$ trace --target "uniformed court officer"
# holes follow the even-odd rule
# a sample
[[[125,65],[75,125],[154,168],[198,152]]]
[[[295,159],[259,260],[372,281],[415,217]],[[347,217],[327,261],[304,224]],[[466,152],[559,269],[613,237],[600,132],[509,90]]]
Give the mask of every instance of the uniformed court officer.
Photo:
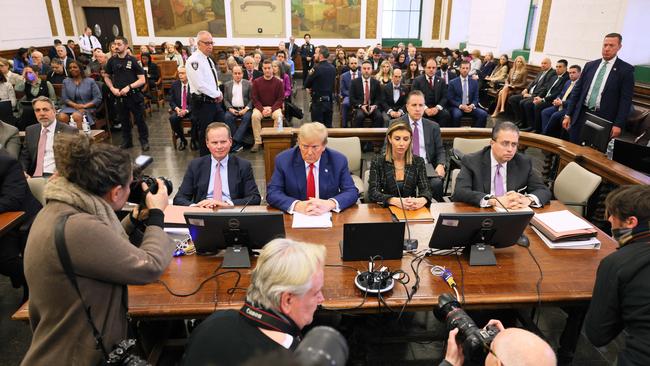
[[[186,61],[186,71],[192,94],[192,106],[193,110],[192,125],[192,146],[198,144],[201,157],[210,153],[205,143],[205,131],[207,126],[213,122],[224,122],[225,118],[224,112],[221,107],[221,103],[223,96],[218,86],[218,80],[217,73],[214,61],[210,58],[213,48],[213,39],[211,34],[207,31],[200,31],[197,35],[197,42],[198,52],[194,52]]]
[[[114,41],[116,56],[109,59],[105,67],[105,71],[104,80],[107,86],[116,99],[118,118],[121,123],[123,140],[121,146],[124,149],[133,147],[132,138],[132,127],[130,121],[130,113],[132,113],[138,129],[140,143],[143,151],[149,151],[148,134],[148,128],[144,120],[144,97],[139,88],[145,84],[145,74],[143,69],[139,64],[136,58],[127,54],[128,41],[123,36],[117,36]]]
[[[305,43],[301,46],[300,51],[302,61],[303,73],[303,87],[305,86],[307,78],[308,72],[313,68],[314,62],[314,58],[315,50],[314,45],[310,43],[311,37],[307,32],[304,36]]]
[[[305,85],[306,88],[311,90],[312,103],[311,106],[311,117],[312,121],[321,122],[328,128],[332,128],[332,96],[334,88],[336,73],[335,67],[328,61],[329,51],[326,46],[322,45],[317,47],[315,51],[314,60],[318,63],[308,76]]]

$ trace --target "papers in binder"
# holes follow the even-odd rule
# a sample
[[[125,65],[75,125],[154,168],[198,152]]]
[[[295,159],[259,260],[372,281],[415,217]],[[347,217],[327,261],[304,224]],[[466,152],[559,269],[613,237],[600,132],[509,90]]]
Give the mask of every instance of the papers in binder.
[[[572,240],[556,241],[552,241],[547,237],[540,232],[537,228],[533,227],[533,231],[537,234],[548,247],[552,249],[593,249],[597,250],[600,249],[601,243],[596,237],[594,237],[584,240]]]
[[[292,228],[332,228],[332,216],[331,211],[320,215],[315,216],[305,215],[294,211],[292,223]]]
[[[405,221],[405,213],[406,217],[409,221],[420,221],[418,222],[427,221],[433,221],[434,219],[432,214],[429,208],[425,207],[415,210],[404,210],[401,208],[394,206],[390,206],[389,209],[394,216],[396,218],[400,221]]]
[[[531,224],[552,241],[557,241],[569,239],[587,239],[596,236],[597,230],[588,222],[568,210],[557,211],[537,214],[531,219]]]

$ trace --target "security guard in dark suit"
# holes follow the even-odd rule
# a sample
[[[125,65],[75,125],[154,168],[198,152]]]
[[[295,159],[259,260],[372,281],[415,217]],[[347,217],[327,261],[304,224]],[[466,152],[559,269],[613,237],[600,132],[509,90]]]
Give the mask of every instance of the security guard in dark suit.
[[[306,80],[305,87],[311,90],[312,103],[311,106],[311,117],[312,121],[322,122],[328,128],[332,128],[332,97],[334,88],[336,73],[335,67],[327,60],[329,56],[329,51],[326,46],[322,45],[316,48],[314,58],[318,64],[310,72]]]

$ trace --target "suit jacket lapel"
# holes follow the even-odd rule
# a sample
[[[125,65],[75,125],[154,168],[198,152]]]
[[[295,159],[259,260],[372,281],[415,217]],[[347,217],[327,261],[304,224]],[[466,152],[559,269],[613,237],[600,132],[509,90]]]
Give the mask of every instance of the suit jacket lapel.
[[[320,158],[318,176],[319,174],[319,197],[322,199],[327,188],[328,188],[333,184],[330,184],[331,178],[330,166],[329,161],[329,154],[327,148],[322,154]]]
[[[300,154],[299,148],[295,146],[294,150],[293,167],[294,180],[296,183],[299,193],[297,198],[302,200],[306,198],[306,174],[305,163]]]
[[[507,166],[506,191],[514,191],[518,189],[519,188],[517,182],[515,181],[519,168],[516,162],[515,163],[515,158],[517,153],[515,153],[515,157],[508,162]]]
[[[206,198],[209,187],[210,176],[211,172],[211,156],[207,154],[199,166],[199,172],[197,172],[198,176],[198,184],[197,197],[194,198],[197,202]]]
[[[434,139],[433,134],[433,129],[431,125],[427,123],[424,123],[424,117],[421,122],[423,127],[425,143],[425,150],[427,157],[428,162],[433,164],[433,162],[429,159],[429,155],[433,155],[432,148],[433,150],[433,144],[431,143],[426,143],[429,142],[433,142]]]
[[[237,183],[240,181],[239,176],[239,171],[237,161],[236,162],[237,157],[233,156],[229,156],[228,161],[228,179],[229,191],[231,199],[239,198],[239,193],[237,189],[238,185]]]
[[[487,147],[483,153],[482,164],[481,171],[482,173],[483,191],[489,194],[491,191],[491,155],[490,157],[491,152],[491,148]]]

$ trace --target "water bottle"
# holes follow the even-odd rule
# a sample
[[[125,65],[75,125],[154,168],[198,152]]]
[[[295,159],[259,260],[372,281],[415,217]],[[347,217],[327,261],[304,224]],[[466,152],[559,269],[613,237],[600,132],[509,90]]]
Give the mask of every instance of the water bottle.
[[[83,115],[82,128],[82,129],[84,133],[89,134],[91,133],[91,130],[90,125],[85,114]]]
[[[283,131],[283,118],[281,112],[278,116],[276,123],[277,123],[277,131]]]
[[[74,129],[78,128],[78,127],[75,121],[73,120],[75,119],[70,118],[69,123],[70,126],[76,128]]]
[[[613,156],[614,144],[615,139],[611,139],[608,144],[607,147],[606,154],[608,159],[611,160],[612,160]]]

